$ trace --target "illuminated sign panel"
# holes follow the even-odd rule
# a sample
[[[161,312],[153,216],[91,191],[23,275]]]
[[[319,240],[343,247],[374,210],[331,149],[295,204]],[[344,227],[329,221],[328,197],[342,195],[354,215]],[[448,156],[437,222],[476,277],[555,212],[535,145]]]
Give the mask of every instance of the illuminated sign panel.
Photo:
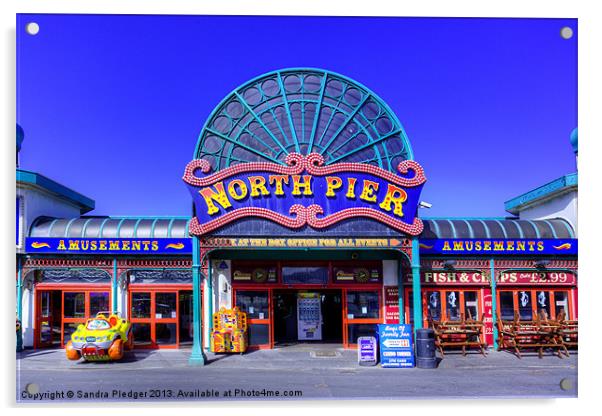
[[[343,163],[324,166],[323,156],[314,153],[307,156],[291,153],[286,158],[286,166],[271,163],[255,162],[236,165],[211,174],[209,162],[202,160],[194,160],[187,165],[183,179],[187,184],[194,200],[197,217],[192,219],[189,232],[194,235],[203,235],[240,218],[249,217],[264,218],[293,229],[300,228],[306,225],[318,229],[326,228],[343,220],[353,217],[371,218],[410,235],[418,235],[423,229],[423,223],[416,215],[420,193],[426,180],[423,169],[417,162],[406,160],[398,165],[399,175],[371,165],[358,163]]]
[[[182,254],[189,255],[192,251],[192,244],[190,239],[174,238],[149,239],[145,238],[59,238],[37,237],[28,237],[26,240],[26,252],[31,253],[99,254],[125,254],[129,255],[136,254]]]
[[[419,244],[420,254],[462,254],[489,255],[493,254],[500,255],[536,255],[546,254],[577,255],[578,251],[578,239],[421,239]]]

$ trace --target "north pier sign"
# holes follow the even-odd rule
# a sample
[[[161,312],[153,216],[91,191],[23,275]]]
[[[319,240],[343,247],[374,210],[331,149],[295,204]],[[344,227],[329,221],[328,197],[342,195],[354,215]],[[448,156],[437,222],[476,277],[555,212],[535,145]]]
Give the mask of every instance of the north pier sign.
[[[416,215],[420,193],[426,180],[423,169],[417,162],[410,160],[402,161],[398,166],[399,175],[368,164],[356,163],[343,163],[324,166],[324,158],[315,152],[307,156],[292,153],[286,157],[286,166],[273,163],[254,162],[235,165],[211,174],[209,162],[200,159],[194,160],[187,165],[183,178],[187,184],[194,200],[196,213],[190,224],[190,232],[194,235],[203,235],[238,219],[246,217],[257,217],[267,219],[289,228],[295,229],[308,225],[313,228],[325,228],[351,217],[371,218],[410,235],[418,235],[423,229],[423,223]]]

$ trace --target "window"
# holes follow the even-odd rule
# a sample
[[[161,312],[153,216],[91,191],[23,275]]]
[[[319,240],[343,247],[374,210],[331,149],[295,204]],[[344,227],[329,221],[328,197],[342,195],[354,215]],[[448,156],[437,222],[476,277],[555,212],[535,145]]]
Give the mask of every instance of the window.
[[[247,319],[269,319],[269,312],[268,291],[236,291],[236,305],[243,311],[247,313]]]
[[[131,308],[132,318],[150,318],[151,302],[151,292],[136,292],[132,294],[132,303]]]
[[[282,279],[284,284],[328,284],[328,267],[282,267]]]
[[[533,316],[531,296],[531,292],[523,290],[518,292],[519,315],[521,320],[532,320]]]
[[[566,319],[570,319],[569,313],[568,300],[568,292],[564,291],[558,291],[554,292],[555,304],[555,314],[557,318],[560,315],[562,311],[564,311]]]
[[[64,292],[64,317],[69,318],[86,318],[85,307],[85,292]]]
[[[476,291],[464,291],[464,298],[465,318],[470,319],[479,320],[478,305],[478,295]]]
[[[502,320],[514,320],[514,299],[513,301],[514,296],[512,291],[499,291],[500,303],[500,315]]]
[[[100,312],[105,312],[110,311],[109,302],[109,292],[90,292],[90,317],[96,316]]]
[[[359,292],[353,291],[347,291],[347,311],[348,319],[354,319],[379,318],[379,297],[377,291],[363,291]]]
[[[155,317],[156,319],[175,318],[177,317],[177,309],[176,305],[177,299],[177,294],[174,292],[167,293],[156,293],[156,302]]]
[[[433,320],[437,321],[441,320],[441,299],[439,291],[427,291],[426,293],[427,309],[428,317]]]
[[[547,291],[537,291],[536,298],[536,303],[537,311],[538,313],[545,312],[545,313],[547,317],[551,317],[550,302],[550,293]]]
[[[461,320],[460,303],[459,291],[448,291],[446,294],[446,312],[448,320],[457,321]]]
[[[344,323],[346,333],[343,338],[346,346],[350,345],[357,344],[357,338],[363,336],[375,336],[377,331],[378,325],[381,321],[380,308],[380,291],[376,290],[364,290],[360,291],[347,289],[343,291],[345,300]]]

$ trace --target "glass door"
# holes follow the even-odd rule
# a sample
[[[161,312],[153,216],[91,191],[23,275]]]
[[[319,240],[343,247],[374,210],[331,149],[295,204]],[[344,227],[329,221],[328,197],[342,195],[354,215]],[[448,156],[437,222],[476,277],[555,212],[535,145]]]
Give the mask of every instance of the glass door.
[[[177,290],[170,291],[166,290],[159,291],[147,290],[131,291],[130,298],[130,313],[134,342],[137,347],[148,347],[152,348],[163,347],[178,347],[178,333],[179,329],[178,320],[178,312],[179,306]]]
[[[38,292],[38,309],[37,324],[39,337],[38,338],[38,347],[48,347],[59,346],[61,337],[60,330],[60,325],[57,325],[57,320],[60,320],[60,293],[56,291],[45,290]],[[57,314],[57,307],[59,308],[57,317]]]
[[[272,340],[270,318],[271,301],[270,300],[270,290],[248,290],[244,289],[235,291],[235,304],[241,311],[246,312],[247,316],[248,330],[248,338],[249,346],[253,346],[261,348],[272,348]]]
[[[377,324],[382,323],[381,308],[381,290],[355,290],[345,289],[344,291],[344,345],[346,348],[356,346],[358,337],[367,336],[376,336],[378,328]]]
[[[62,302],[63,306],[62,313],[62,343],[63,347],[69,341],[72,334],[77,328],[81,324],[85,323],[87,319],[96,316],[100,311],[110,315],[110,293],[106,291],[74,290],[62,291]]]

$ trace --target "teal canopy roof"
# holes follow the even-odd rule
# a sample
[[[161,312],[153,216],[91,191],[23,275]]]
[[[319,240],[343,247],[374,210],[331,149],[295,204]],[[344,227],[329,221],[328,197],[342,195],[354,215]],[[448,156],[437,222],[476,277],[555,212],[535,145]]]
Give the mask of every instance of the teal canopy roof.
[[[480,219],[472,218],[467,219],[451,218],[439,218],[437,219],[424,219],[424,230],[420,237],[422,239],[448,239],[461,238],[470,239],[474,238],[499,239],[552,239],[575,238],[574,230],[566,220],[559,218],[543,220],[525,220],[501,218],[484,218]]]
[[[81,238],[190,238],[188,232],[189,218],[183,217],[84,217],[68,219],[40,218],[35,221],[30,230],[30,237]],[[550,238],[575,238],[574,231],[568,222],[562,219],[536,220],[537,221],[499,218],[466,219],[452,218],[438,218],[436,219],[424,219],[424,232],[420,235],[420,239],[475,238],[499,239],[510,238],[531,238],[543,239]]]
[[[40,218],[35,221],[30,230],[30,237],[82,238],[189,238],[188,229],[189,218],[181,217],[95,217],[91,216],[68,219]]]

